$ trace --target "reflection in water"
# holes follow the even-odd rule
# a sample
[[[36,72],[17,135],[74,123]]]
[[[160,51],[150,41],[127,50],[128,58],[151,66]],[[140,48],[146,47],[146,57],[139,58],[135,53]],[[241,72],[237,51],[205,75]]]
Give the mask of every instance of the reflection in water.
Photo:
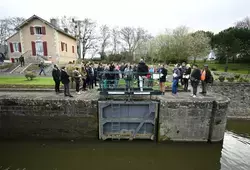
[[[250,170],[250,139],[239,136],[231,132],[227,132],[226,134],[225,132],[223,147],[222,151],[221,164],[221,169],[224,170]]]
[[[240,136],[231,132],[226,132],[222,150],[222,144],[192,143],[167,143],[157,144],[150,141],[135,141],[131,142],[125,141],[121,141],[117,142],[113,141],[80,141],[76,142],[48,141],[0,141],[0,170],[10,167],[9,170],[13,170],[26,168],[26,170],[134,170],[155,170],[153,169],[162,170],[168,169],[172,170],[250,170],[250,138]],[[232,128],[229,123],[228,129]]]

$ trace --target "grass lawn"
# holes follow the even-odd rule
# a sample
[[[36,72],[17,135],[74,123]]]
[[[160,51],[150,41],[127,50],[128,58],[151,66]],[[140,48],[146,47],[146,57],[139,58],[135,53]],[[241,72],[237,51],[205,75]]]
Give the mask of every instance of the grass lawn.
[[[228,72],[234,73],[247,74],[250,72],[250,64],[240,63],[229,63],[228,66]],[[212,61],[207,61],[209,62],[206,62],[207,65],[208,63],[209,68],[212,69],[216,69],[216,71],[219,71],[224,72],[224,69],[226,64],[222,64],[216,63]],[[197,63],[201,69],[204,64],[204,62],[200,61],[197,61]]]
[[[50,77],[37,77],[32,80],[28,80],[23,76],[24,77],[7,76],[4,76],[0,77],[0,85],[36,85],[40,86],[38,85],[45,86],[50,86],[54,85],[54,82],[52,78]]]

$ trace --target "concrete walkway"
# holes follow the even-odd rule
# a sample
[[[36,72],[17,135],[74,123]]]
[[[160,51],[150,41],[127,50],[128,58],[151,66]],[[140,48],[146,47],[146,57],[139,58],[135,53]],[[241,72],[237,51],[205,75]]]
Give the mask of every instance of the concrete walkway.
[[[10,91],[0,91],[0,99],[20,99],[18,98],[25,99],[38,99],[36,100],[42,99],[40,100],[47,99],[56,100],[60,99],[65,100],[97,100],[102,97],[98,94],[100,93],[94,89],[93,90],[85,91],[78,95],[74,92],[70,92],[73,96],[72,98],[68,97],[65,97],[63,93],[57,94],[54,93],[56,92],[32,92]],[[199,101],[204,100],[202,101],[224,100],[228,100],[227,98],[217,94],[212,94],[212,93],[205,96],[201,95],[199,95],[195,98],[191,97],[190,93],[186,92],[180,92],[177,96],[173,96],[170,92],[166,92],[165,95],[153,96],[151,96],[151,99],[169,101],[177,101],[175,100],[182,101],[186,101],[193,100],[198,102]],[[119,99],[123,100],[127,98],[127,96],[111,96],[111,100],[112,99],[116,100]],[[140,98],[143,99],[150,99],[150,96],[142,95],[138,95],[133,97],[136,99]]]

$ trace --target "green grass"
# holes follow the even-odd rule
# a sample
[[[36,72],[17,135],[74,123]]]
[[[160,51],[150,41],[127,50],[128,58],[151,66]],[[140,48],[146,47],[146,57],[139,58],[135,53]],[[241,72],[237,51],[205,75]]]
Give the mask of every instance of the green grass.
[[[3,76],[1,77],[0,78],[0,85],[34,85],[49,86],[54,85],[54,82],[52,78],[50,77],[37,77],[32,80],[27,80],[24,76],[22,77],[7,76]]]
[[[229,63],[228,66],[228,72],[235,73],[245,74],[249,74],[250,70],[250,64],[240,63]],[[207,60],[206,65],[207,63],[210,69],[216,69],[216,71],[219,71],[224,72],[224,71],[226,64],[222,64],[216,63],[212,61],[208,61]],[[197,63],[201,69],[204,64],[204,62],[200,61],[197,61]]]

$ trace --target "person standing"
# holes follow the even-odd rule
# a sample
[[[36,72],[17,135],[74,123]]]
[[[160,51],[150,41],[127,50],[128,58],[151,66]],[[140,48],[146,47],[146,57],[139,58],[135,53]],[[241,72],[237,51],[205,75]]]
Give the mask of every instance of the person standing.
[[[146,77],[148,73],[148,67],[145,63],[143,59],[141,59],[138,65],[137,70],[139,78],[139,83],[140,91],[143,91],[143,88],[144,80]]]
[[[60,78],[61,75],[59,74],[61,74],[59,69],[57,65],[54,65],[53,71],[52,72],[52,76],[55,83],[55,91],[57,95],[60,91],[60,82],[61,76]]]
[[[161,65],[160,73],[161,77],[160,78],[160,90],[162,93],[163,96],[165,93],[165,85],[167,73],[167,68],[166,70],[165,65]]]
[[[208,65],[206,64],[205,63],[204,68],[201,73],[202,90],[201,94],[206,95],[207,93],[207,87],[208,83],[213,83],[213,78],[211,72],[208,68]]]
[[[87,84],[87,79],[86,81],[87,77],[87,72],[84,64],[81,68],[81,75],[83,84],[82,89],[82,91],[86,91],[87,89],[86,90]]]
[[[180,82],[183,87],[184,85],[184,79],[183,78],[184,72],[186,72],[187,67],[186,69],[186,64],[184,61],[179,68],[180,72]]]
[[[41,75],[42,71],[46,77],[46,74],[44,70],[45,67],[44,62],[41,61],[40,65],[39,63],[40,71],[39,75]]]
[[[149,83],[149,87],[153,87],[154,84],[153,75],[155,71],[154,67],[151,65],[149,69],[149,75],[148,73],[149,77],[148,75]]]
[[[66,98],[66,96],[73,97],[70,93],[69,90],[69,82],[70,84],[69,76],[65,69],[65,67],[62,67],[61,72],[61,81],[64,86],[64,94]]]
[[[24,58],[22,54],[19,59],[21,66],[22,68],[24,65]]]
[[[126,84],[126,88],[127,90],[131,88],[131,83],[133,76],[133,69],[131,65],[130,64],[129,62],[128,64],[124,71],[124,77]]]
[[[191,85],[193,89],[193,92],[191,96],[195,98],[196,98],[197,94],[197,89],[200,81],[201,75],[201,71],[199,70],[197,65],[194,65],[193,67],[193,71],[192,71],[190,79],[191,81]]]
[[[177,94],[178,89],[178,85],[179,79],[181,75],[178,64],[176,64],[173,71],[173,76],[172,91],[172,95],[176,96]]]
[[[184,85],[184,91],[188,92],[186,91],[188,91],[188,87],[191,71],[191,67],[189,63],[188,65],[187,63],[186,68],[183,73],[183,78],[182,76]]]
[[[79,71],[79,69],[80,68],[76,67],[73,73],[75,82],[76,84],[76,93],[80,95],[81,94],[80,91],[80,81],[81,75]]]

